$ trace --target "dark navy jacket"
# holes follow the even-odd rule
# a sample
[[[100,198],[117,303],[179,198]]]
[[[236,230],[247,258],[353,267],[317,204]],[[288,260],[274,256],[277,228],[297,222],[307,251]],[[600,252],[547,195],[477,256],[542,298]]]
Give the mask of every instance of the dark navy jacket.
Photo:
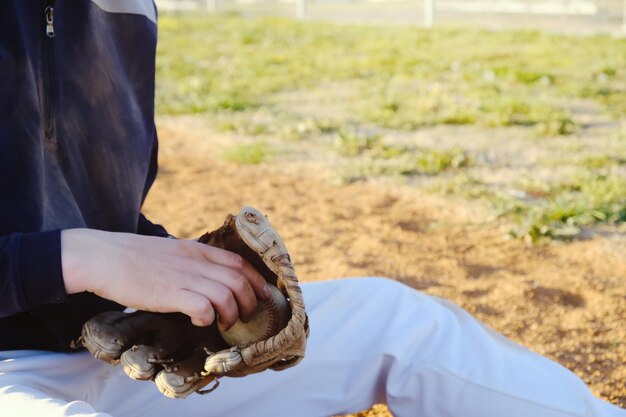
[[[38,349],[67,350],[71,340],[76,338],[85,319],[97,312],[122,307],[92,294],[65,295],[60,254],[60,233],[62,229],[85,227],[103,230],[167,236],[165,229],[151,223],[140,214],[141,205],[156,175],[157,142],[153,118],[156,33],[156,10],[151,0],[1,0],[0,5],[0,350],[32,348]]]

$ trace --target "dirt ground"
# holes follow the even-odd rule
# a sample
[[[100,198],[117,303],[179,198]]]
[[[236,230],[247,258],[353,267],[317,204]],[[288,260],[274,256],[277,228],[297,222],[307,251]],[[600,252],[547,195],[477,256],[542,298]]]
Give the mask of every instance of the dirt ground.
[[[236,212],[244,203],[255,206],[268,214],[289,247],[301,281],[317,281],[349,276],[387,276],[425,292],[453,300],[498,331],[540,353],[553,358],[574,371],[588,383],[595,394],[626,408],[626,257],[623,245],[609,235],[563,244],[532,246],[518,240],[506,240],[505,235],[508,225],[501,222],[485,222],[485,217],[475,204],[422,193],[418,190],[381,183],[355,183],[347,185],[334,185],[322,166],[303,161],[241,166],[225,162],[218,157],[219,135],[201,132],[175,119],[159,120],[160,142],[160,174],[143,209],[150,218],[165,225],[172,234],[185,238],[199,236],[203,231],[219,226],[228,212]],[[390,416],[384,406],[377,406],[358,416]]]

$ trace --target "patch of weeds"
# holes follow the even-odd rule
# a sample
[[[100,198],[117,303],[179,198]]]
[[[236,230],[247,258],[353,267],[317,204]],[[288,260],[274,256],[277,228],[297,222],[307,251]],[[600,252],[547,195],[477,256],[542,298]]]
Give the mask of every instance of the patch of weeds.
[[[519,183],[517,187],[518,188],[531,198],[545,198],[551,196],[553,192],[553,187],[548,183],[544,181],[532,179],[524,178]]]
[[[208,101],[211,103],[211,107],[217,110],[227,110],[235,112],[241,112],[245,110],[255,109],[261,106],[256,102],[248,97],[244,94],[235,94],[231,94],[225,95],[214,100]]]
[[[462,109],[457,109],[454,113],[443,116],[441,120],[442,124],[451,125],[471,125],[476,123],[476,115],[469,113],[471,112],[460,110]]]
[[[567,110],[560,108],[538,101],[528,100],[520,97],[516,98],[509,97],[495,98],[489,100],[485,100],[479,110],[485,114],[485,118],[490,126],[521,126],[534,127],[538,135],[545,136],[570,135],[576,131],[578,127]]]
[[[409,131],[425,126],[440,125],[479,125],[488,127],[509,126],[521,126],[534,127],[538,135],[545,136],[570,135],[579,128],[572,118],[570,112],[543,99],[539,99],[522,91],[515,90],[506,92],[496,88],[485,88],[480,84],[471,84],[462,88],[453,83],[435,84],[428,86],[413,85],[390,81],[380,92],[374,89],[367,96],[385,95],[385,100],[372,100],[362,107],[363,116],[368,120],[386,128]]]
[[[552,240],[570,240],[575,238],[580,232],[580,228],[576,226],[570,220],[584,211],[582,208],[571,205],[565,202],[554,202],[551,204],[544,204],[539,207],[534,207],[524,210],[524,216],[519,215],[518,226],[509,231],[509,237],[524,239],[534,243]]]
[[[623,116],[626,112],[626,89],[618,84],[613,78],[609,78],[610,82],[605,81],[590,83],[583,86],[579,92],[579,95],[584,98],[590,98],[602,103],[611,114],[618,116]]]
[[[411,151],[408,148],[386,143],[380,143],[379,145],[374,147],[370,150],[369,149],[368,155],[376,159],[385,159],[387,160],[399,157]]]
[[[364,88],[363,96],[370,98],[361,104],[361,114],[365,119],[382,127],[406,131],[416,130],[421,127],[441,124],[454,125],[468,125],[480,123],[480,116],[477,111],[478,101],[467,97],[456,89],[455,84],[433,83],[427,86],[415,81],[400,79],[392,79],[376,86],[370,85]]]
[[[437,150],[427,150],[423,149],[419,150],[415,153],[407,154],[406,163],[403,171],[403,175],[423,174],[431,175],[435,175],[447,170],[464,168],[473,165],[473,161],[466,152],[459,148],[455,148],[441,151]]]
[[[581,174],[567,183],[550,185],[550,191],[545,197],[532,202],[520,202],[521,210],[514,214],[519,226],[510,232],[511,236],[524,238],[534,242],[553,239],[560,240],[567,240],[577,237],[582,227],[597,223],[617,223],[626,221],[626,182],[624,176],[617,174],[601,174],[596,172]]]
[[[222,156],[225,160],[239,164],[257,164],[269,161],[274,157],[275,153],[273,149],[264,141],[250,143],[233,145],[222,152]]]
[[[539,83],[545,86],[553,84],[556,78],[553,75],[540,72],[528,71],[522,69],[518,69],[515,73],[515,77],[516,81],[526,84],[532,84]]]
[[[321,120],[317,120],[315,121],[316,127],[318,132],[322,134],[328,134],[333,133],[339,130],[341,125],[339,122],[334,121],[327,119],[323,119]]]
[[[241,120],[223,120],[219,122],[217,127],[220,132],[226,132],[252,136],[263,135],[268,134],[272,132],[271,128],[267,124],[261,123],[256,123],[246,119]]]
[[[533,109],[530,104],[524,101],[516,99],[505,99],[486,102],[482,105],[480,110],[487,114],[492,114],[491,124],[494,126],[532,126],[536,124],[536,119],[534,118],[532,113]]]
[[[622,165],[626,164],[626,158],[617,157],[610,155],[597,155],[593,156],[589,156],[580,161],[579,166],[591,169],[598,169],[605,168]]]
[[[324,135],[337,132],[340,130],[340,123],[325,119],[320,120],[310,119],[305,119],[293,124],[285,123],[278,132],[281,138],[292,141],[300,141],[319,134]]]
[[[493,74],[498,80],[505,81],[509,83],[519,83],[527,85],[539,84],[543,86],[547,86],[554,83],[556,77],[552,74],[542,71],[530,70],[524,65],[520,65],[516,63],[518,65],[501,65],[493,68],[488,72]],[[507,60],[499,60],[504,63]]]
[[[574,134],[578,129],[578,125],[573,121],[571,117],[560,112],[550,112],[543,120],[538,122],[536,126],[536,133],[541,136],[564,136]]]
[[[360,155],[367,151],[370,151],[381,146],[382,144],[382,135],[364,132],[361,132],[355,129],[340,129],[335,136],[334,141],[334,148],[341,156],[354,157]]]
[[[451,179],[446,179],[437,183],[430,191],[458,196],[461,196],[472,199],[486,196],[488,188],[482,181],[472,176],[463,173],[463,174],[455,176]]]
[[[442,181],[432,190],[471,199],[483,201],[489,205],[497,216],[511,219],[516,224],[509,232],[509,236],[524,239],[534,243],[555,240],[570,240],[576,238],[584,227],[599,223],[620,223],[626,221],[626,178],[620,173],[601,174],[597,172],[582,171],[567,181],[552,183],[527,179],[520,181],[517,188],[524,192],[514,193],[505,192],[470,176],[462,175]]]
[[[279,131],[279,134],[281,138],[292,141],[299,141],[309,137],[317,133],[317,129],[315,123],[311,120],[306,120],[293,124],[287,124],[281,127]]]
[[[376,177],[408,177],[420,175],[426,175],[433,176],[449,170],[460,169],[472,165],[473,161],[467,153],[460,149],[455,148],[443,151],[427,149],[404,150],[393,156],[388,155],[384,158],[376,157],[376,153],[370,154],[351,163],[348,170],[343,174],[352,181]]]

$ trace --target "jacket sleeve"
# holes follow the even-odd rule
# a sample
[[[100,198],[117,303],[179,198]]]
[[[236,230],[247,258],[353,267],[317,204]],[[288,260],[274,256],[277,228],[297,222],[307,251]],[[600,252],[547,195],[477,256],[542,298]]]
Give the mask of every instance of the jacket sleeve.
[[[159,224],[155,224],[148,220],[144,215],[140,213],[139,218],[137,229],[137,234],[151,236],[166,237],[170,237],[170,236],[164,227]]]
[[[27,233],[15,233],[0,237],[0,317],[4,317],[30,310],[38,305],[64,302],[68,300],[63,279],[61,260],[61,230]]]

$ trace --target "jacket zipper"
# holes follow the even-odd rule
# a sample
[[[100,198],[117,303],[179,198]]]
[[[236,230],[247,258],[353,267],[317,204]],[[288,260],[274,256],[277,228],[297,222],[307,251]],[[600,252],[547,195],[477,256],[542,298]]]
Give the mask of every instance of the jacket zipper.
[[[53,99],[52,83],[54,78],[53,53],[53,39],[55,35],[54,18],[54,0],[48,0],[44,12],[45,33],[46,39],[44,39],[44,52],[45,56],[43,62],[45,63],[44,86],[44,132],[46,142],[51,143],[56,142],[55,137],[55,131],[53,109],[54,100]]]
[[[54,27],[54,6],[50,5],[45,8],[46,35],[48,38],[52,38],[55,36]]]

